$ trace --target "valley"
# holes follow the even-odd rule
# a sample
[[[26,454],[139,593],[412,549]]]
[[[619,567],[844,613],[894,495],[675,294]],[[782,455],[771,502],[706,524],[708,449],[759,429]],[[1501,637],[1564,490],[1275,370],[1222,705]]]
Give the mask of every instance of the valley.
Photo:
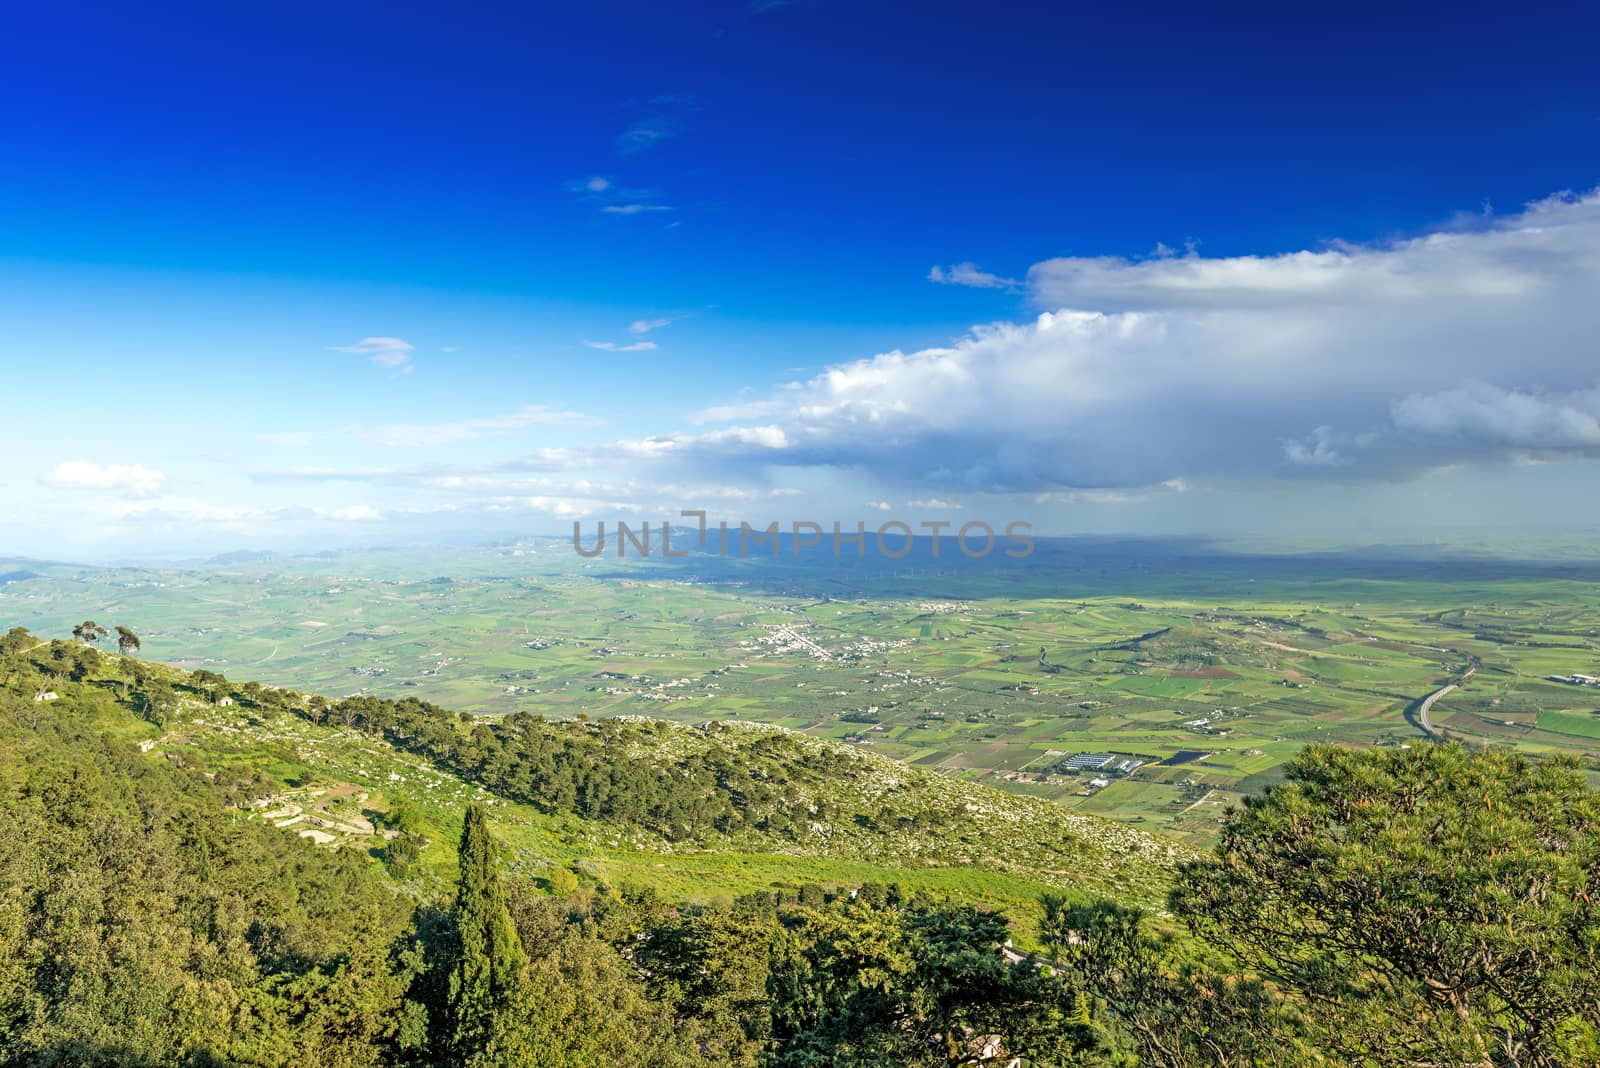
[[[178,568],[98,569],[25,563],[35,577],[0,587],[0,616],[41,633],[62,633],[84,617],[133,621],[150,657],[182,667],[336,696],[412,697],[483,716],[529,713],[551,718],[651,717],[687,724],[764,722],[896,761],[945,779],[986,785],[1205,846],[1229,805],[1273,782],[1294,752],[1311,742],[1402,748],[1424,739],[1418,704],[1453,682],[1424,712],[1434,730],[1474,743],[1507,743],[1534,754],[1571,753],[1592,763],[1600,747],[1600,690],[1551,678],[1594,671],[1600,660],[1600,632],[1586,567],[1472,560],[1398,570],[1380,561],[1295,555],[1276,568],[1249,557],[1070,547],[1030,571],[970,570],[927,578],[915,567],[820,573],[775,563],[735,568],[722,561],[678,571],[653,562],[581,561],[557,539],[443,551],[382,550],[316,557],[275,556]]]

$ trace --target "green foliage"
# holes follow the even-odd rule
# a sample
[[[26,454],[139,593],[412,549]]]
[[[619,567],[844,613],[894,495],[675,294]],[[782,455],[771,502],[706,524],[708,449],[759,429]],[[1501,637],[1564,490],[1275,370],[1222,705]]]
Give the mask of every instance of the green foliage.
[[[1004,916],[967,907],[948,909],[921,904],[875,906],[859,901],[839,901],[821,909],[801,908],[788,914],[774,950],[770,986],[775,1067],[802,1068],[820,1066],[1005,1064],[1018,1055],[1037,1065],[1088,1063],[1098,1056],[1104,1045],[1094,1025],[1083,1021],[1076,992],[1031,960],[1007,961],[1001,949],[1009,934]]]
[[[676,918],[656,923],[637,938],[632,958],[649,978],[650,989],[683,1016],[695,1016],[703,1030],[702,1046],[728,1064],[748,1068],[759,1065],[771,1034],[769,991],[771,945],[780,929],[770,902],[763,907],[746,904],[737,908],[702,907],[684,910]]]
[[[669,759],[670,769],[618,759],[619,751],[639,745],[658,729],[649,724],[612,719],[579,727],[519,714],[501,723],[481,721],[463,733],[454,714],[414,698],[392,701],[358,696],[341,701],[319,714],[321,720],[381,733],[398,746],[420,754],[507,797],[550,812],[565,811],[585,817],[629,822],[644,826],[670,840],[694,840],[711,834],[732,832],[746,825],[788,837],[804,836],[801,813],[787,805],[790,765],[803,765],[804,755],[791,740],[775,733],[756,740],[745,754],[722,751],[687,753]]]
[[[675,1015],[672,1007],[653,998],[628,961],[582,921],[562,924],[558,936],[531,965],[532,1007],[527,1024],[529,1045],[538,1053],[539,1068],[681,1068],[691,1065],[723,1065],[729,1063],[709,1049],[701,1050],[695,1039],[705,1031],[695,1020]]]
[[[1045,899],[1044,941],[1066,977],[1106,1010],[1100,1017],[1116,1045],[1136,1055],[1139,1063],[1164,1068],[1226,1067],[1235,1065],[1290,1066],[1321,1063],[1321,1057],[1307,1039],[1297,1011],[1256,975],[1242,974],[1211,958],[1193,959],[1194,948],[1173,937],[1170,931],[1151,932],[1149,918],[1139,909],[1104,901],[1071,905]],[[1080,1020],[1091,1011],[1088,1003],[1074,1003],[1072,1018]]]
[[[551,868],[547,878],[549,889],[553,894],[564,897],[573,893],[578,889],[579,883],[577,875],[570,868],[562,867]]]
[[[92,620],[86,620],[73,628],[72,634],[75,639],[86,644],[91,645],[109,636],[109,631]]]
[[[1056,899],[1044,902],[1046,941],[1072,975],[1111,1009],[1117,1033],[1153,1065],[1307,1064],[1323,1060],[1372,1066],[1429,1064],[1551,1067],[1600,1062],[1600,796],[1569,761],[1535,764],[1509,751],[1474,752],[1449,743],[1393,752],[1310,747],[1288,765],[1286,782],[1231,814],[1215,853],[1184,866],[1170,906],[1202,945],[1186,945],[1133,909],[1110,903],[1070,906]]]
[[[1159,900],[1170,865],[1186,852],[1158,839],[1090,817],[1066,816],[1057,807],[919,770],[813,738],[744,724],[709,724],[699,727],[617,718],[591,722],[552,722],[527,714],[467,721],[415,697],[393,701],[361,695],[336,702],[291,703],[288,709],[318,725],[353,729],[381,737],[396,749],[423,757],[442,771],[543,813],[623,826],[649,845],[735,846],[743,851],[819,854],[923,865],[927,862],[1029,872],[1044,868],[1070,881],[1137,891],[1145,900]],[[1075,858],[1069,867],[1058,863],[1063,854]]]
[[[496,850],[483,806],[474,804],[468,808],[458,850],[459,878],[453,918],[455,935],[446,1006],[448,1025],[447,1049],[454,1064],[497,1068],[531,1063],[517,1015],[528,1008],[527,961],[507,908]]]
[[[278,683],[320,693],[349,693],[354,669],[364,690],[386,698],[421,697],[454,712],[496,716],[531,710],[559,720],[641,714],[689,722],[762,720],[1070,808],[1173,834],[1201,849],[1215,843],[1227,807],[1281,779],[1283,765],[1308,742],[1366,745],[1423,740],[1405,711],[1479,661],[1483,669],[1431,707],[1432,724],[1463,740],[1509,745],[1533,755],[1594,753],[1594,690],[1551,682],[1547,676],[1599,671],[1594,626],[1595,538],[1545,546],[1538,565],[1524,539],[1474,547],[1476,559],[1429,554],[1396,558],[1326,554],[1164,554],[1158,547],[1077,543],[1034,555],[1025,574],[942,574],[929,583],[884,574],[734,569],[717,574],[620,561],[574,570],[570,555],[490,547],[364,551],[331,558],[286,557],[177,569],[40,568],[41,576],[0,589],[0,615],[60,634],[118,602],[136,608],[148,655],[207,666],[257,664]],[[1087,776],[1060,773],[1060,758],[1088,751],[1149,760],[1136,774],[1091,791]],[[830,653],[828,660],[757,638],[776,626],[791,626]],[[778,833],[770,838],[808,846],[821,837]],[[877,807],[856,813],[892,830]],[[1041,644],[1057,674],[1037,666]],[[700,829],[674,841],[710,840]]]
[[[1164,1066],[1443,1065],[1543,1068],[1600,1061],[1600,797],[1573,763],[1444,745],[1368,752],[1313,746],[1288,763],[1283,783],[1229,815],[1215,851],[1185,865],[1169,903],[1177,924],[1124,903],[1050,894],[1041,902],[1041,957],[1012,952],[1006,916],[870,884],[851,894],[816,883],[679,908],[648,891],[617,892],[546,857],[548,890],[503,873],[486,807],[466,809],[453,903],[407,900],[382,873],[406,876],[438,814],[404,797],[389,797],[381,867],[354,849],[321,849],[232,807],[264,793],[259,770],[215,764],[188,747],[142,752],[132,743],[173,719],[184,732],[226,695],[246,721],[292,710],[333,729],[295,725],[335,739],[364,728],[498,792],[562,812],[637,823],[680,841],[742,831],[782,834],[821,798],[815,784],[854,784],[862,768],[830,769],[816,744],[772,734],[728,731],[729,747],[684,747],[681,731],[637,723],[551,724],[529,717],[467,724],[422,702],[325,701],[102,655],[81,643],[42,642],[14,628],[0,644],[0,1061],[20,1065],[548,1066],[552,1068],[795,1068],[828,1065],[1143,1064]],[[830,816],[893,826],[898,814],[856,806],[838,789]]]
[[[298,838],[231,815],[212,784],[165,761],[153,760],[101,729],[109,696],[91,681],[67,685],[56,702],[38,703],[33,695],[55,663],[54,649],[7,638],[0,676],[12,680],[0,692],[0,822],[7,830],[0,852],[0,1045],[6,1063],[27,1065],[241,1063],[311,1066],[373,1064],[392,1038],[389,1020],[406,985],[404,965],[391,961],[391,948],[407,925],[410,909],[358,855],[320,853]]]
[[[1400,751],[1357,752],[1330,747],[1310,747],[1288,766],[1287,781],[1231,817],[1215,854],[1185,867],[1172,906],[1194,931],[1301,996],[1319,1045],[1372,1064],[1483,1063],[1543,1066],[1596,1062],[1600,1051],[1600,797],[1569,760],[1534,763],[1506,750],[1476,752],[1451,744]]]

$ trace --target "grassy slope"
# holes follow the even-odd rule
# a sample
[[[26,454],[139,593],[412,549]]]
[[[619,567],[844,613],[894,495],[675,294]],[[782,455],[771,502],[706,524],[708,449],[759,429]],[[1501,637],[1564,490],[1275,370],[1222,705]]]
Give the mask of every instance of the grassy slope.
[[[910,766],[821,739],[797,736],[828,770],[804,786],[837,813],[804,845],[750,835],[686,847],[630,826],[547,813],[505,800],[369,735],[313,724],[291,713],[237,703],[220,707],[190,693],[160,730],[122,711],[102,715],[104,728],[131,743],[149,743],[149,759],[169,759],[234,782],[259,772],[268,783],[251,792],[272,803],[249,811],[258,820],[291,805],[334,822],[375,815],[402,799],[421,814],[428,843],[411,884],[418,894],[436,893],[450,881],[461,810],[470,799],[490,803],[509,869],[538,879],[561,866],[596,884],[642,883],[656,887],[671,900],[705,899],[782,885],[896,882],[973,902],[1005,906],[1026,923],[1038,894],[1047,889],[1110,895],[1151,904],[1160,902],[1171,866],[1185,852],[1152,834]],[[776,728],[748,724],[706,729],[660,722],[658,746],[618,756],[660,764],[677,755],[712,746],[739,747]],[[922,835],[910,826],[863,827],[856,816],[955,809],[971,816],[959,830]],[[336,832],[337,847],[378,850],[382,836]],[[174,684],[185,685],[186,673],[169,671]],[[302,820],[282,833],[296,833],[309,825]],[[113,686],[112,657],[103,684]]]

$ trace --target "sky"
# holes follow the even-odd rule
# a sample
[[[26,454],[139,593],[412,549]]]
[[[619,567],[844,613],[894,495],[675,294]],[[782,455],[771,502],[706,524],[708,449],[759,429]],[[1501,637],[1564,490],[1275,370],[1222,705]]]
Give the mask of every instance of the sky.
[[[0,49],[0,414],[5,426],[0,554],[88,560],[569,533],[574,523],[675,519],[684,508],[749,522],[1029,521],[1037,533],[1330,534],[1364,540],[1480,525],[1600,525],[1600,71],[1592,61],[1600,8],[1552,4],[1513,19],[1502,5],[1199,6],[788,2],[252,6],[156,3],[30,5],[10,13]]]

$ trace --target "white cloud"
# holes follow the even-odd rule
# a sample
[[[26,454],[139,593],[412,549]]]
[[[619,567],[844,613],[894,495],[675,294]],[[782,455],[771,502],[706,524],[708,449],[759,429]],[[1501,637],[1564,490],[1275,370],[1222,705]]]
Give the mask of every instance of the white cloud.
[[[1554,395],[1507,389],[1481,383],[1472,383],[1456,389],[1428,394],[1414,394],[1397,401],[1392,408],[1395,422],[1400,428],[1427,434],[1533,450],[1600,450],[1600,387]]]
[[[1075,489],[1043,492],[1035,495],[1032,500],[1037,504],[1087,505],[1097,507],[1137,504],[1170,494],[1189,492],[1190,486],[1182,480],[1173,479],[1155,485],[1114,489],[1102,488]]]
[[[462,524],[488,511],[561,517],[606,516],[634,506],[651,515],[696,501],[734,511],[779,497],[774,485],[802,485],[809,500],[927,509],[989,507],[1014,494],[1005,506],[1118,510],[1186,524],[1219,500],[1287,501],[1285,483],[1338,482],[1316,490],[1318,503],[1341,494],[1404,495],[1403,489],[1366,485],[1424,474],[1580,456],[1600,461],[1600,369],[1592,342],[1600,330],[1600,194],[1547,200],[1467,230],[1453,229],[1393,243],[1339,246],[1282,255],[1206,258],[1192,250],[1157,259],[1058,259],[1039,264],[1028,273],[1029,298],[1049,309],[1026,321],[982,324],[947,345],[912,352],[892,351],[832,366],[806,380],[703,409],[690,422],[713,424],[582,445],[532,449],[493,463],[337,470],[306,468],[251,475],[260,484],[372,484],[346,491],[392,520],[405,508],[450,507]],[[331,431],[397,447],[434,445],[582,416],[527,408],[501,415],[436,424]],[[615,341],[585,342],[601,352],[649,351],[659,320],[644,318]],[[215,521],[246,522],[249,517],[225,509]],[[301,510],[308,525],[328,518]]]
[[[886,501],[879,500],[865,502],[865,506],[869,509],[875,510],[883,512],[887,512],[891,510],[891,505]]]
[[[1052,308],[1031,322],[982,325],[949,346],[908,353],[896,351],[830,368],[795,390],[777,392],[755,417],[785,433],[786,448],[761,458],[762,463],[856,468],[909,485],[958,490],[1049,492],[1285,478],[1392,479],[1459,463],[1498,462],[1543,449],[1600,457],[1600,409],[1593,341],[1600,328],[1600,193],[1553,197],[1471,231],[1452,230],[1382,245],[1350,245],[1267,257],[1050,260],[1028,272],[1033,299]]]
[[[681,131],[681,122],[670,116],[659,116],[638,121],[629,126],[616,140],[616,150],[623,155],[632,155],[654,147],[667,140],[677,137]]]
[[[572,180],[566,183],[566,188],[575,195],[581,202],[598,206],[602,213],[614,215],[629,216],[673,211],[672,207],[660,203],[661,193],[655,189],[624,186],[607,177],[597,175],[588,178]]]
[[[606,204],[601,209],[602,213],[629,216],[647,213],[666,212],[674,211],[672,207],[666,205],[637,202]]]
[[[1021,284],[1018,280],[1004,277],[980,270],[976,265],[970,262],[956,263],[947,268],[936,265],[929,270],[928,279],[936,283],[963,286],[975,288],[1010,289],[1018,288]]]
[[[763,450],[781,450],[787,448],[791,442],[783,428],[772,425],[763,426],[734,427],[690,435],[676,435],[672,438],[681,445],[698,448],[709,447],[752,447]]]
[[[666,318],[656,318],[654,319],[641,319],[633,321],[628,327],[628,331],[635,335],[642,335],[654,330],[668,326],[673,320]]]
[[[411,355],[415,350],[414,346],[403,339],[392,337],[368,337],[352,345],[338,346],[331,346],[329,351],[365,355],[373,363],[381,367],[410,370]]]
[[[91,513],[104,522],[135,525],[147,529],[180,529],[185,527],[204,526],[237,533],[257,532],[277,524],[302,522],[308,520],[348,523],[369,523],[382,521],[385,517],[377,508],[365,504],[329,507],[266,507],[255,505],[223,504],[181,496],[162,496],[154,499],[117,503],[107,502],[92,509]]]
[[[87,461],[75,460],[61,462],[40,477],[42,483],[56,488],[116,491],[130,497],[152,497],[162,492],[168,481],[165,474],[141,464],[117,464],[103,465]]]
[[[1338,436],[1330,426],[1319,426],[1303,439],[1284,441],[1283,446],[1285,459],[1291,464],[1304,467],[1331,467],[1342,466],[1350,461],[1339,450]]]
[[[497,498],[489,502],[488,509],[495,511],[530,510],[563,519],[581,519],[596,516],[609,517],[618,513],[636,513],[641,510],[635,503],[625,500],[607,500],[590,497],[536,495],[523,498],[515,497]]]

